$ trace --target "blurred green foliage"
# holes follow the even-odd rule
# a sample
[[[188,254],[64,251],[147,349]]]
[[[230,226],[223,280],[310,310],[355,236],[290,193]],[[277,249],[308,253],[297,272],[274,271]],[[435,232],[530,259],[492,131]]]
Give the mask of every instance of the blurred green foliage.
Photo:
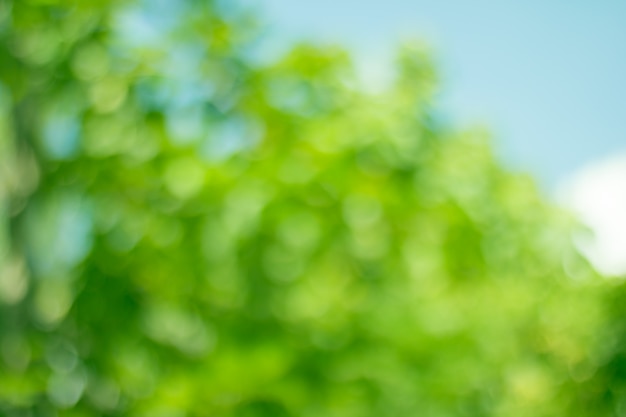
[[[621,285],[601,280],[570,244],[574,220],[545,202],[529,178],[508,172],[493,158],[487,134],[480,130],[457,131],[447,126],[432,108],[437,79],[425,49],[408,46],[399,53],[396,81],[384,94],[367,94],[358,90],[349,57],[339,49],[301,45],[273,64],[261,64],[257,58],[262,29],[250,11],[225,1],[119,1],[5,0],[0,8],[0,414],[10,416],[356,416],[488,416],[625,415],[626,354]]]

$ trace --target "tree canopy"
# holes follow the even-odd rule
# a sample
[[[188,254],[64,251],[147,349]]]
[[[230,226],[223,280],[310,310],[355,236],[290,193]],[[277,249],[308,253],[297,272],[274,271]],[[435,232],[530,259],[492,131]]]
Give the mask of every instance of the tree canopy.
[[[600,278],[570,243],[575,220],[546,201],[528,176],[507,171],[493,155],[487,131],[451,128],[432,106],[437,87],[436,72],[425,49],[408,45],[398,53],[396,81],[384,92],[372,95],[359,90],[348,53],[336,48],[301,44],[272,64],[257,60],[261,27],[249,10],[223,1],[113,1],[9,0],[0,5],[0,408],[7,416],[348,416],[505,416],[622,415],[624,408],[623,288]]]

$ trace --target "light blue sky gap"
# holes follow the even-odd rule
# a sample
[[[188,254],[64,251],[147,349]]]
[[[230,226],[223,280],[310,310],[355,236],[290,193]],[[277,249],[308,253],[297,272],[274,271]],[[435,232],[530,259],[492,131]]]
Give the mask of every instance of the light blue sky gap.
[[[575,171],[592,161],[626,150],[626,1],[611,0],[437,1],[388,0],[384,1],[332,0],[300,1],[288,0],[256,0],[266,19],[273,23],[271,41],[278,45],[306,39],[324,43],[340,43],[350,49],[368,72],[388,72],[395,47],[401,39],[414,38],[423,39],[432,46],[443,77],[443,90],[440,102],[443,110],[456,125],[488,124],[495,135],[498,152],[513,168],[533,173],[549,193]]]

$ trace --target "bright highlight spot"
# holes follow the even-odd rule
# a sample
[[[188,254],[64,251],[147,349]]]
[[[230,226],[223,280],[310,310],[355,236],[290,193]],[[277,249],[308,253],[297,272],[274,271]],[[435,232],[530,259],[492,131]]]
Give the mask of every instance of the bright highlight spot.
[[[626,152],[593,164],[582,170],[568,181],[562,191],[562,200],[566,206],[572,209],[590,229],[592,233],[577,237],[577,244],[599,271],[605,274],[614,276],[626,275]]]

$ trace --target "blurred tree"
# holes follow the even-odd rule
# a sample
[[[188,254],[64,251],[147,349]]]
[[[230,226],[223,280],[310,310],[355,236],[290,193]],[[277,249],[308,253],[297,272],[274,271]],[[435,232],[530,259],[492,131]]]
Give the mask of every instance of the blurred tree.
[[[425,50],[408,46],[400,53],[396,83],[384,93],[369,96],[356,88],[349,58],[342,50],[304,45],[271,65],[257,63],[260,27],[249,11],[225,1],[113,1],[9,0],[0,5],[0,269],[1,323],[0,408],[2,415],[213,416],[557,416],[578,405],[577,392],[602,363],[594,353],[596,326],[602,316],[595,275],[570,244],[571,219],[544,202],[529,178],[506,172],[492,156],[485,131],[452,131],[431,108],[436,78]]]

